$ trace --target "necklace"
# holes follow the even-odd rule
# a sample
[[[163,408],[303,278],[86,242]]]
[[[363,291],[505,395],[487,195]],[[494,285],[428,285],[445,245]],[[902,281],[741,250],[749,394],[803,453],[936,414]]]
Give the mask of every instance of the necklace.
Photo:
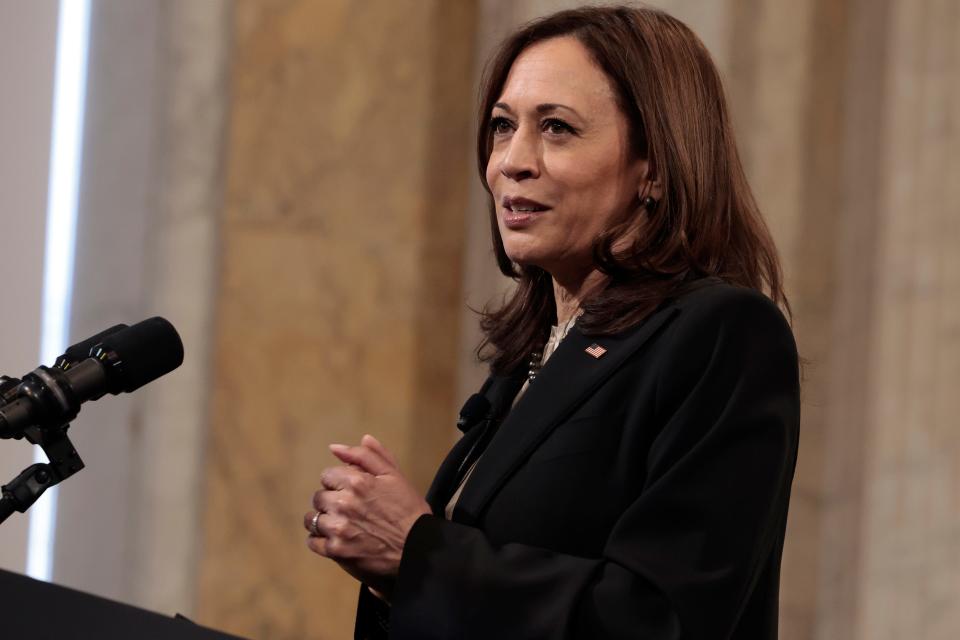
[[[528,365],[528,372],[527,377],[529,382],[532,383],[542,367],[542,351],[532,351]]]
[[[547,343],[542,347],[531,352],[529,361],[527,378],[530,383],[534,381],[545,363],[569,332],[575,324],[580,314],[577,314],[562,325],[553,326]]]

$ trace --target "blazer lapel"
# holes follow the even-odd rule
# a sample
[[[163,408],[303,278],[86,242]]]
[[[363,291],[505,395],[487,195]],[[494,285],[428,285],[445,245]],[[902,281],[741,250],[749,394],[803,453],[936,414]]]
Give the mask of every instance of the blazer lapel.
[[[575,327],[563,341],[507,416],[481,458],[462,492],[452,515],[452,520],[469,524],[476,523],[480,514],[498,489],[549,434],[560,423],[632,354],[680,311],[669,304],[653,314],[637,327],[615,336],[601,337],[586,337]],[[598,344],[599,350],[589,349]]]
[[[483,436],[490,420],[496,420],[505,414],[523,382],[526,371],[518,371],[511,375],[489,377],[480,391],[490,402],[490,409],[487,418],[467,431],[455,444],[441,464],[428,490],[425,498],[435,514],[442,516],[449,500],[456,488],[454,484],[459,476],[460,468],[473,448]]]

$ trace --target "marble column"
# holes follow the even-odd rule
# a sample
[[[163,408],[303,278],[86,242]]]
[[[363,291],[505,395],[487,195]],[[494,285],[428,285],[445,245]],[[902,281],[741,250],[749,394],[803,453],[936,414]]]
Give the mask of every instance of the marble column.
[[[867,392],[869,435],[865,442],[864,482],[856,638],[883,640],[908,637],[924,640],[955,638],[960,627],[960,433],[957,429],[960,406],[960,246],[960,62],[960,5],[948,0],[890,1],[886,42],[888,47],[877,184],[876,246],[871,259],[876,277]]]
[[[343,638],[351,634],[358,583],[330,562],[308,552],[301,522],[323,468],[334,463],[326,444],[358,441],[363,433],[375,433],[398,457],[413,482],[424,490],[451,443],[458,405],[456,378],[461,298],[461,260],[472,110],[473,3],[407,0],[387,3],[358,3],[345,0],[245,1],[235,2],[232,90],[215,351],[215,371],[200,587],[200,618],[206,623],[247,636],[272,639]]]
[[[842,128],[842,89],[845,78],[844,60],[846,43],[844,5],[830,0],[799,3],[784,3],[773,0],[740,0],[730,3],[729,68],[725,78],[740,150],[750,183],[779,250],[792,312],[792,324],[803,362],[802,423],[799,458],[794,482],[782,570],[781,605],[781,636],[786,640],[810,638],[816,624],[821,547],[820,542],[824,432],[828,428],[824,411],[831,381],[825,374],[831,361],[832,319],[835,312],[834,288],[840,279],[833,259],[839,222],[838,203],[842,187],[840,172],[841,148],[838,142]]]
[[[165,315],[175,323],[185,345],[185,361],[174,377],[143,394],[140,418],[136,421],[134,458],[136,498],[130,506],[135,535],[129,560],[133,582],[128,598],[137,603],[168,615],[178,612],[193,616],[197,605],[197,567],[201,559],[201,532],[208,436],[208,417],[213,376],[211,362],[214,304],[218,283],[219,216],[223,197],[224,134],[229,106],[227,102],[231,8],[229,0],[177,1],[158,4],[158,95],[155,138],[158,149],[152,187],[153,214],[147,223],[148,250],[144,256],[146,288],[144,315]]]

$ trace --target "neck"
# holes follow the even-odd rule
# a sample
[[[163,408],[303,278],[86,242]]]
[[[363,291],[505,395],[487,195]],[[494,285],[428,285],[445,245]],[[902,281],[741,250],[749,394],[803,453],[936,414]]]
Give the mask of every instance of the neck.
[[[581,308],[581,302],[606,282],[607,276],[592,268],[589,272],[569,277],[560,277],[553,275],[552,279],[557,319],[557,324],[561,325],[567,323],[578,314]]]

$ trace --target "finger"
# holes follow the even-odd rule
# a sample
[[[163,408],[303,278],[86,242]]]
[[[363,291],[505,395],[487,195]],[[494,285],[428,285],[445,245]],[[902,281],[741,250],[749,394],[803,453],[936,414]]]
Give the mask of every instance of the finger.
[[[355,502],[354,494],[349,491],[336,490],[332,491],[328,490],[321,490],[314,493],[313,504],[315,512],[337,514],[350,514],[355,512],[351,507]],[[365,477],[370,478],[369,474],[364,474]]]
[[[364,446],[350,447],[345,445],[331,444],[330,447],[331,452],[339,459],[345,463],[354,465],[365,471],[374,475],[383,475],[395,470],[395,467],[373,450]]]
[[[356,488],[362,481],[364,477],[369,478],[369,475],[359,469],[354,467],[339,466],[325,469],[320,475],[321,483],[326,489],[334,491],[351,488]]]
[[[330,557],[326,550],[326,539],[321,537],[311,536],[307,538],[307,545],[310,550],[319,555],[328,558]]]
[[[314,509],[319,512],[324,513],[332,512],[334,506],[338,504],[338,498],[343,496],[343,491],[336,489],[320,489],[313,494],[312,503]],[[342,482],[343,488],[349,487],[352,480],[348,478],[344,479],[340,479],[335,476],[335,482]]]
[[[341,492],[323,489],[316,491],[313,495],[312,502],[313,508],[317,511],[322,513],[330,511],[330,507],[332,503],[331,494],[339,493]]]
[[[351,533],[352,527],[347,519],[322,513],[318,519],[317,527],[319,534],[312,537],[317,541],[322,541],[322,545],[318,545],[320,555],[330,558],[341,560],[350,558],[354,556],[349,539],[353,537]]]
[[[314,519],[317,518],[318,511],[312,511],[305,514],[303,520],[304,528],[309,532],[311,536],[316,536],[319,531],[314,529]]]
[[[347,565],[352,558],[347,554],[343,541],[339,540],[322,537],[309,537],[307,540],[307,545],[309,549],[321,556],[334,560],[349,572]]]
[[[361,440],[361,445],[365,446],[379,454],[383,459],[395,469],[399,469],[398,463],[395,457],[377,438],[369,434],[365,434]]]
[[[315,537],[330,538],[340,537],[344,535],[349,524],[345,518],[322,512],[316,521],[316,530]]]

